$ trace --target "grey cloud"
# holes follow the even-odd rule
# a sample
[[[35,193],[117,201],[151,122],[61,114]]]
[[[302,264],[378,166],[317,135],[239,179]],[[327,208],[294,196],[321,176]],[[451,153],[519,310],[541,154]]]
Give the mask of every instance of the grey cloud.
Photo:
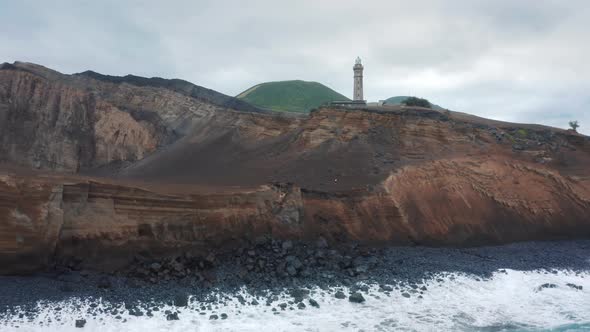
[[[233,95],[261,81],[296,79],[320,81],[346,95],[351,95],[352,61],[359,54],[365,65],[365,95],[371,100],[409,94],[423,96],[452,109],[503,120],[542,123],[565,128],[569,119],[579,119],[582,131],[590,135],[590,64],[590,44],[586,43],[590,18],[590,3],[584,0],[560,1],[547,0],[527,1],[500,0],[492,1],[475,0],[355,1],[318,0],[284,1],[259,0],[247,1],[69,1],[59,0],[48,2],[25,0],[11,3],[3,2],[0,11],[0,61],[33,61],[67,73],[91,69],[109,74],[122,75],[130,73],[147,76],[177,77]]]

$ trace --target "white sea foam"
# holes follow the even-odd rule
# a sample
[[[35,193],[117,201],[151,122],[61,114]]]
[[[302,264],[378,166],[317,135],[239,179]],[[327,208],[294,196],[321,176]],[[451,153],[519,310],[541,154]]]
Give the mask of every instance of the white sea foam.
[[[99,315],[95,317],[87,313],[89,302],[76,300],[54,304],[40,304],[40,314],[31,321],[16,315],[0,322],[0,331],[82,331],[75,327],[75,319],[85,318],[87,322],[84,331],[136,331],[140,332],[155,331],[333,331],[422,331],[474,330],[501,331],[505,330],[532,331],[551,329],[566,331],[590,330],[590,273],[574,273],[560,270],[556,274],[543,272],[525,272],[509,270],[495,273],[492,278],[484,280],[459,274],[446,274],[425,281],[426,290],[419,299],[419,293],[412,293],[408,299],[401,294],[412,291],[409,287],[394,291],[389,295],[379,292],[377,285],[372,285],[364,303],[358,304],[334,298],[333,293],[315,289],[311,295],[320,305],[320,309],[312,307],[305,301],[307,308],[281,311],[277,314],[270,309],[290,299],[287,295],[271,307],[265,305],[264,300],[260,300],[260,305],[241,305],[235,297],[238,294],[228,294],[232,300],[204,315],[198,313],[202,304],[192,300],[187,308],[163,307],[151,317],[144,316],[138,317],[122,314],[122,319],[117,319],[111,315]],[[178,310],[180,321],[167,321],[164,310]],[[222,313],[229,315],[226,320],[209,320],[209,315]],[[539,288],[544,284],[555,284],[555,288]],[[566,284],[582,286],[581,291]],[[248,301],[250,295],[244,294]],[[60,312],[54,309],[59,306]]]

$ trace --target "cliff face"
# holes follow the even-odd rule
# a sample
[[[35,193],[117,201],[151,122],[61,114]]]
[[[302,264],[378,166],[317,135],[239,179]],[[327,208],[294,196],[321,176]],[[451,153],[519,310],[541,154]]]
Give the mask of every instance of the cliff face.
[[[257,109],[234,98],[178,80],[148,79],[131,76],[117,78],[89,72],[72,75],[64,75],[41,66],[26,63],[0,64],[0,161],[38,168],[74,172],[108,166],[126,165],[141,159],[161,147],[168,145],[205,122],[213,115],[219,113],[231,116],[231,111],[258,111]]]
[[[329,192],[309,190],[293,185],[264,185],[254,188],[201,188],[192,194],[190,186],[181,190],[151,185],[144,187],[126,183],[99,182],[94,179],[11,175],[0,177],[0,267],[0,273],[23,273],[41,269],[56,263],[66,265],[72,262],[82,268],[105,270],[124,268],[138,253],[155,258],[191,252],[196,257],[233,248],[263,236],[314,241],[320,236],[337,245],[353,241],[376,244],[421,245],[448,245],[459,246],[504,243],[515,241],[590,237],[590,184],[588,180],[575,179],[530,163],[488,159],[478,163],[466,157],[401,168],[372,190]]]
[[[322,236],[334,243],[357,242],[462,246],[590,236],[590,138],[570,132],[536,125],[518,125],[487,120],[459,113],[397,107],[351,109],[323,108],[305,117],[292,118],[260,112],[183,83],[135,78],[115,78],[88,74],[68,76],[20,65],[21,69],[0,69],[0,125],[2,129],[2,159],[46,169],[101,171],[103,175],[66,175],[13,168],[0,171],[0,273],[18,273],[39,269],[55,263],[77,262],[89,268],[112,269],[126,265],[138,252],[158,257],[189,251],[198,255],[235,246],[263,235],[308,240]],[[117,173],[103,168],[116,161],[130,165]]]
[[[59,233],[63,219],[63,211],[61,207],[61,201],[60,188],[36,179],[16,177],[12,175],[3,174],[0,178],[0,243],[0,264],[4,267],[0,268],[0,273],[23,273],[38,270],[49,265],[53,256],[59,237]]]

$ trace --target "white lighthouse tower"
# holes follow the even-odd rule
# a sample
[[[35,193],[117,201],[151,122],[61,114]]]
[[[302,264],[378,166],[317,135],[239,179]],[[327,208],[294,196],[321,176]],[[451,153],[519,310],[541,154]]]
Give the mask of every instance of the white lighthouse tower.
[[[365,100],[363,98],[363,71],[364,67],[361,63],[360,57],[357,57],[355,63],[353,67],[354,77],[354,82],[353,101],[356,103],[365,103]]]
[[[355,63],[353,67],[354,77],[353,86],[354,84],[353,95],[352,100],[340,101],[334,101],[330,102],[330,105],[343,107],[354,108],[364,107],[367,106],[366,100],[363,99],[363,71],[364,67],[361,63],[360,57],[357,57]]]

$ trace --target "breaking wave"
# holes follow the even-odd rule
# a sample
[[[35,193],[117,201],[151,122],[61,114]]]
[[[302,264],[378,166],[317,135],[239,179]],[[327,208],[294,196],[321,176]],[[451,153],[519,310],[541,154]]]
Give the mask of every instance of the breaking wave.
[[[531,271],[499,270],[486,280],[475,276],[456,273],[439,274],[416,285],[392,285],[393,290],[370,284],[363,294],[365,302],[360,304],[351,302],[347,299],[337,299],[334,295],[337,289],[312,288],[308,299],[304,299],[305,308],[300,309],[287,292],[277,294],[278,299],[267,305],[265,297],[256,298],[257,305],[250,304],[254,298],[243,289],[240,293],[228,294],[222,293],[216,294],[219,300],[213,303],[200,301],[194,297],[190,298],[188,306],[178,308],[171,305],[162,305],[138,316],[129,314],[123,305],[112,310],[113,306],[100,300],[85,300],[76,298],[66,301],[50,303],[39,302],[33,314],[18,308],[0,317],[0,331],[139,331],[259,331],[263,329],[270,331],[439,331],[447,330],[472,331],[590,331],[590,273],[566,271]],[[76,320],[86,320],[82,329],[76,327]],[[170,313],[177,313],[179,320],[168,320]],[[319,308],[310,305],[309,297],[318,302]],[[338,287],[347,295],[350,289]],[[213,314],[218,319],[210,319]]]

